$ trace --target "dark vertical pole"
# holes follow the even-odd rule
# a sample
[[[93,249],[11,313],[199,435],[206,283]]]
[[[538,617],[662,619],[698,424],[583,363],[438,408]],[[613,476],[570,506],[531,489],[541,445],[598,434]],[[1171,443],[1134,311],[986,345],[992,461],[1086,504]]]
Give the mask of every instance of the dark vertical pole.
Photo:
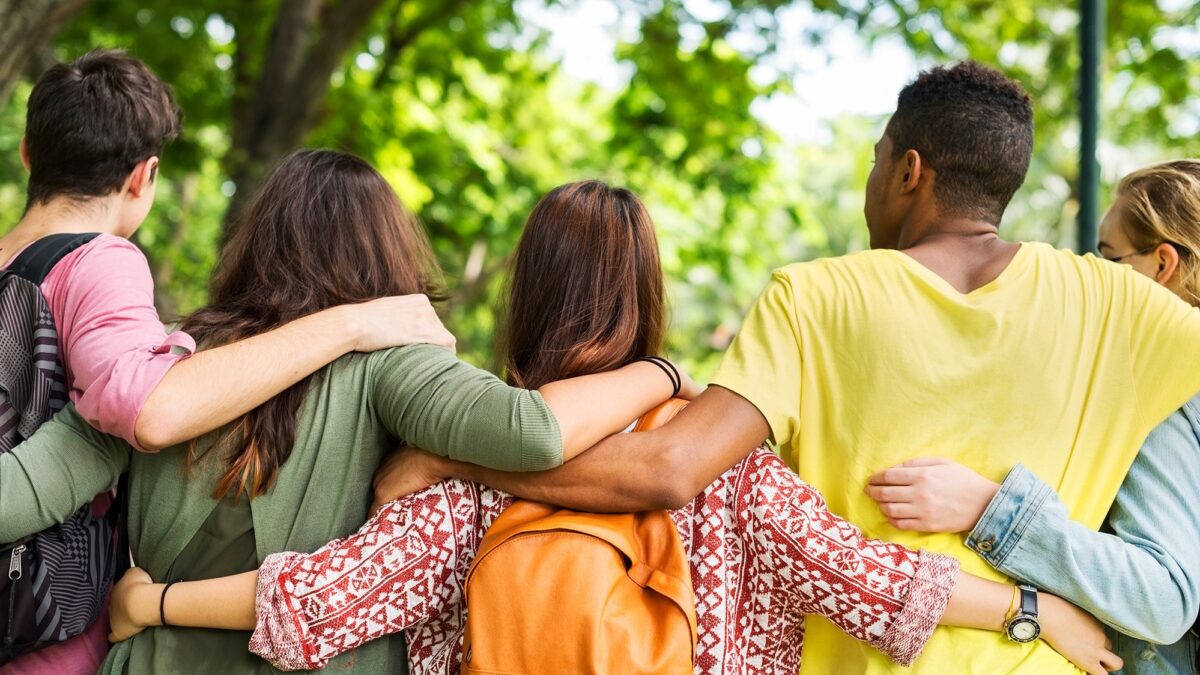
[[[1080,203],[1078,218],[1078,248],[1081,253],[1096,251],[1097,241],[1099,168],[1096,156],[1099,122],[1099,101],[1100,61],[1104,32],[1104,0],[1080,0],[1080,26],[1079,30],[1081,61],[1079,80],[1080,138],[1080,161],[1078,191]]]

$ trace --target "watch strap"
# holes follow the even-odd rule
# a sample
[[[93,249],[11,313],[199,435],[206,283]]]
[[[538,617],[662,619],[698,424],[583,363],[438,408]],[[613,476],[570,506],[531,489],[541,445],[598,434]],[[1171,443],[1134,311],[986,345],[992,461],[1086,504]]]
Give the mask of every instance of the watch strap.
[[[1037,590],[1031,586],[1025,585],[1020,585],[1020,614],[1034,617],[1038,616]]]

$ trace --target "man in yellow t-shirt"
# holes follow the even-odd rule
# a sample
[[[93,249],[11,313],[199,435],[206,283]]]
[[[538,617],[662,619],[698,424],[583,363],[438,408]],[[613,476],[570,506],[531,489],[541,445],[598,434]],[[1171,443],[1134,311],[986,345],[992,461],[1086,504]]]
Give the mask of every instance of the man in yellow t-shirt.
[[[1021,462],[1057,490],[1074,520],[1099,527],[1141,443],[1150,430],[1199,390],[1200,313],[1129,268],[1037,244],[1006,243],[997,236],[1002,214],[1027,173],[1032,147],[1032,111],[1028,97],[1014,81],[976,63],[966,63],[923,73],[900,93],[896,111],[875,148],[875,164],[867,183],[865,213],[873,251],[788,266],[777,271],[750,312],[709,390],[671,422],[655,432],[614,436],[547,476],[487,477],[483,481],[527,497],[589,510],[618,511],[681,507],[769,435],[789,465],[824,494],[832,511],[861,527],[866,535],[956,556],[965,570],[990,579],[1004,580],[955,535],[907,533],[894,529],[864,492],[869,475],[913,457],[938,456],[956,460],[999,482],[1013,465]],[[1019,612],[994,616],[993,631],[940,627],[913,668],[917,673],[1073,673],[1075,668],[1041,641],[1020,642],[1005,636],[1006,619]],[[865,673],[908,672],[818,617],[807,620],[802,663],[803,673]]]

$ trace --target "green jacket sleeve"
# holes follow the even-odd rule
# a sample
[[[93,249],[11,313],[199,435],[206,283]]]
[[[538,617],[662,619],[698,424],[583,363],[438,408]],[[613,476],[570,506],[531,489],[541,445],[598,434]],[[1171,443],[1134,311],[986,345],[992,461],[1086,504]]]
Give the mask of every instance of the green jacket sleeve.
[[[69,405],[37,430],[31,438],[0,457],[0,542],[14,541],[60,523],[100,493],[112,488],[129,464],[130,448],[125,441],[95,430]]]
[[[554,468],[562,464],[563,443],[557,422],[539,392],[509,387],[494,375],[460,361],[449,351],[427,345],[415,345],[378,353],[373,374],[373,402],[386,428],[409,444],[450,458],[504,471],[536,471]]]

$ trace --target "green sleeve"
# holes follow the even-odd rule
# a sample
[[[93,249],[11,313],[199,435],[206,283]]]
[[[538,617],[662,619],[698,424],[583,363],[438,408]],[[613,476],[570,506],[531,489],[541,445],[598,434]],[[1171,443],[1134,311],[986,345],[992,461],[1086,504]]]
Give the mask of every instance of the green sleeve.
[[[563,449],[561,434],[556,420],[539,392],[510,387],[490,373],[462,362],[447,350],[427,345],[414,345],[378,353],[372,376],[373,402],[382,421],[389,431],[409,444],[450,458],[504,471],[541,471],[561,466]]]
[[[0,542],[14,541],[60,523],[100,493],[112,488],[128,465],[131,449],[125,441],[95,430],[69,405],[37,430],[31,438],[0,457]]]

